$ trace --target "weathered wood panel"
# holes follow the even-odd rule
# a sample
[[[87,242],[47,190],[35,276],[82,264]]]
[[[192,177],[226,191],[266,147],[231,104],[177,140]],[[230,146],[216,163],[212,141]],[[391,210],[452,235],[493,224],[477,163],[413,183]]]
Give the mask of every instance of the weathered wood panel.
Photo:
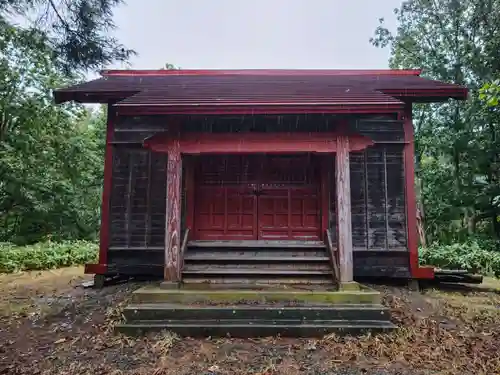
[[[321,132],[335,131],[336,127],[336,117],[331,115],[268,115],[258,115],[256,116],[192,116],[185,118],[181,121],[181,130],[187,132],[201,132],[220,133],[243,132]]]
[[[392,143],[404,143],[405,140],[404,135],[403,121],[387,116],[379,116],[381,117],[360,118],[354,121],[352,125],[354,130],[372,139],[373,141],[381,143],[387,142]]]
[[[392,118],[350,119],[351,128],[373,138],[378,144],[365,151],[350,153],[351,202],[355,276],[391,276],[404,275],[408,268],[407,237],[405,217],[405,199],[403,173],[403,144],[400,145],[400,122]],[[158,257],[165,245],[166,173],[166,155],[150,153],[140,147],[144,139],[160,131],[166,131],[167,116],[140,116],[119,121],[114,136],[115,145],[110,213],[110,232],[111,248],[109,262],[119,264],[123,267],[137,265],[138,269],[154,268],[156,272],[163,267],[164,259]],[[185,117],[181,122],[182,131],[209,131],[213,132],[236,131],[334,131],[336,119],[332,116],[269,116],[247,117],[236,116],[223,118],[196,116],[189,120]],[[331,158],[329,180],[330,202],[331,208],[329,213],[330,225],[335,242],[337,241],[336,182],[335,158]],[[126,255],[120,256],[122,249],[128,249]],[[143,253],[142,248],[150,248],[151,252]]]
[[[149,241],[148,246],[155,247],[164,247],[165,233],[166,194],[166,168],[167,156],[163,154],[151,153],[150,184],[149,193],[150,191],[150,196],[149,200],[150,204]]]
[[[409,265],[409,252],[379,251],[369,251],[359,252],[354,252],[354,277],[373,277],[404,278],[410,278],[411,276]]]
[[[112,248],[108,251],[108,258],[110,271],[119,272],[124,272],[129,275],[145,275],[159,277],[163,277],[164,259],[164,251],[163,247],[158,249],[152,248],[143,249],[127,248],[116,249]]]
[[[120,116],[117,120],[111,141],[116,144],[125,143],[140,143],[157,133],[168,131],[168,124],[179,123],[181,132],[235,133],[248,132],[335,132],[340,116],[314,114],[313,115],[279,115],[238,116],[231,115],[225,116],[192,116],[160,115],[132,116]],[[342,119],[349,123],[350,129],[370,138],[376,142],[403,143],[404,139],[403,123],[392,116],[356,116],[343,116]]]
[[[409,254],[407,246],[407,231],[405,209],[403,144],[378,144],[362,152],[350,153],[351,199],[353,244],[354,250],[354,276],[370,276],[409,277]]]
[[[166,175],[165,170],[166,156],[160,154],[150,153],[146,150],[131,147],[115,146],[113,153],[113,171],[110,208],[110,248],[146,248],[164,246],[165,220],[165,185]]]
[[[368,231],[368,249],[387,249],[387,237],[386,192],[386,186],[385,153],[383,147],[375,147],[367,150],[365,155],[367,168],[366,169],[366,196]]]
[[[407,250],[407,236],[406,213],[405,185],[404,180],[404,160],[402,148],[395,146],[392,147],[386,146],[386,168],[387,190],[386,196],[387,202],[388,248],[392,250]]]
[[[403,145],[378,145],[361,152],[351,153],[350,167],[353,235],[354,251],[373,250],[385,250],[406,251],[406,240],[407,236],[405,214],[404,170]]]
[[[350,154],[351,197],[352,236],[354,252],[358,249],[366,249],[368,245],[367,218],[366,193],[366,174],[365,152],[354,152]]]

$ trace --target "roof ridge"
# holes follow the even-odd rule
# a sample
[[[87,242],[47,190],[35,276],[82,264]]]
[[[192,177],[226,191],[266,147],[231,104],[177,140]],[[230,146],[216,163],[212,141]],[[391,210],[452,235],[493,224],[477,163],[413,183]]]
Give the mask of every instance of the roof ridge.
[[[348,75],[358,76],[363,75],[388,76],[418,76],[422,73],[422,69],[374,69],[370,70],[360,69],[204,69],[200,70],[196,69],[182,69],[174,70],[160,69],[156,70],[124,69],[117,69],[113,70],[103,70],[100,72],[102,76],[146,76],[183,75],[199,75],[210,76],[233,75],[252,75],[275,76],[314,76],[331,75],[335,76]]]

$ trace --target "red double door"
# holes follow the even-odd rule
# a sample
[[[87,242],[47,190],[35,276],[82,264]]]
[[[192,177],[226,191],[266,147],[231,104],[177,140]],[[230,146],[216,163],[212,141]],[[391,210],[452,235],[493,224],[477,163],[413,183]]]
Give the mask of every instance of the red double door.
[[[195,238],[199,240],[319,240],[321,231],[320,186],[319,164],[313,155],[204,155],[196,162],[194,216]]]

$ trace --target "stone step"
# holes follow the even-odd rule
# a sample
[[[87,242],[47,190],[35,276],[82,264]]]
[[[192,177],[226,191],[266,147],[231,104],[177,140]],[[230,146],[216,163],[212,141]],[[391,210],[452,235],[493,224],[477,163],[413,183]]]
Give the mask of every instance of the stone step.
[[[381,305],[372,304],[328,305],[307,305],[303,304],[289,305],[282,304],[236,305],[194,305],[163,303],[155,304],[141,304],[129,305],[124,309],[123,314],[127,321],[145,320],[230,320],[237,319],[254,320],[258,319],[271,320],[297,320],[303,322],[317,320],[379,320],[390,321],[389,309]]]
[[[168,330],[181,336],[198,337],[240,337],[244,338],[253,337],[283,336],[294,337],[319,337],[330,333],[345,334],[358,334],[368,332],[386,332],[397,328],[391,322],[375,320],[315,320],[306,322],[299,320],[232,320],[176,320],[164,321],[160,320],[127,322],[116,327],[119,332],[132,335],[142,334],[146,332]]]
[[[365,287],[361,290],[357,291],[339,291],[298,289],[294,286],[286,289],[279,285],[273,290],[266,288],[261,289],[257,286],[253,289],[249,290],[235,289],[214,290],[208,289],[199,290],[179,289],[166,289],[155,286],[149,286],[141,288],[132,294],[132,299],[135,304],[140,303],[161,303],[165,302],[174,303],[239,303],[242,301],[249,303],[295,303],[300,302],[322,304],[380,304],[381,300],[380,293],[371,289]]]

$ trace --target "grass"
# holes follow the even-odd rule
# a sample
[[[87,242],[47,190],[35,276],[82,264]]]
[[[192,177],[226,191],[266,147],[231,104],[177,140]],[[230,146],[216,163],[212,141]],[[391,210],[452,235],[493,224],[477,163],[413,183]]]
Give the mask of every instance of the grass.
[[[31,270],[40,270],[53,269],[78,265],[95,262],[97,258],[98,250],[97,244],[86,241],[72,241],[56,242],[48,241],[27,246],[16,246],[10,243],[0,243],[0,273],[10,273]]]
[[[76,284],[91,277],[83,274],[83,267],[79,266],[43,271],[28,271],[16,273],[0,275],[0,316],[20,315],[25,316],[35,313],[42,315],[51,310],[50,298],[58,296],[65,293],[69,293],[73,291]]]

